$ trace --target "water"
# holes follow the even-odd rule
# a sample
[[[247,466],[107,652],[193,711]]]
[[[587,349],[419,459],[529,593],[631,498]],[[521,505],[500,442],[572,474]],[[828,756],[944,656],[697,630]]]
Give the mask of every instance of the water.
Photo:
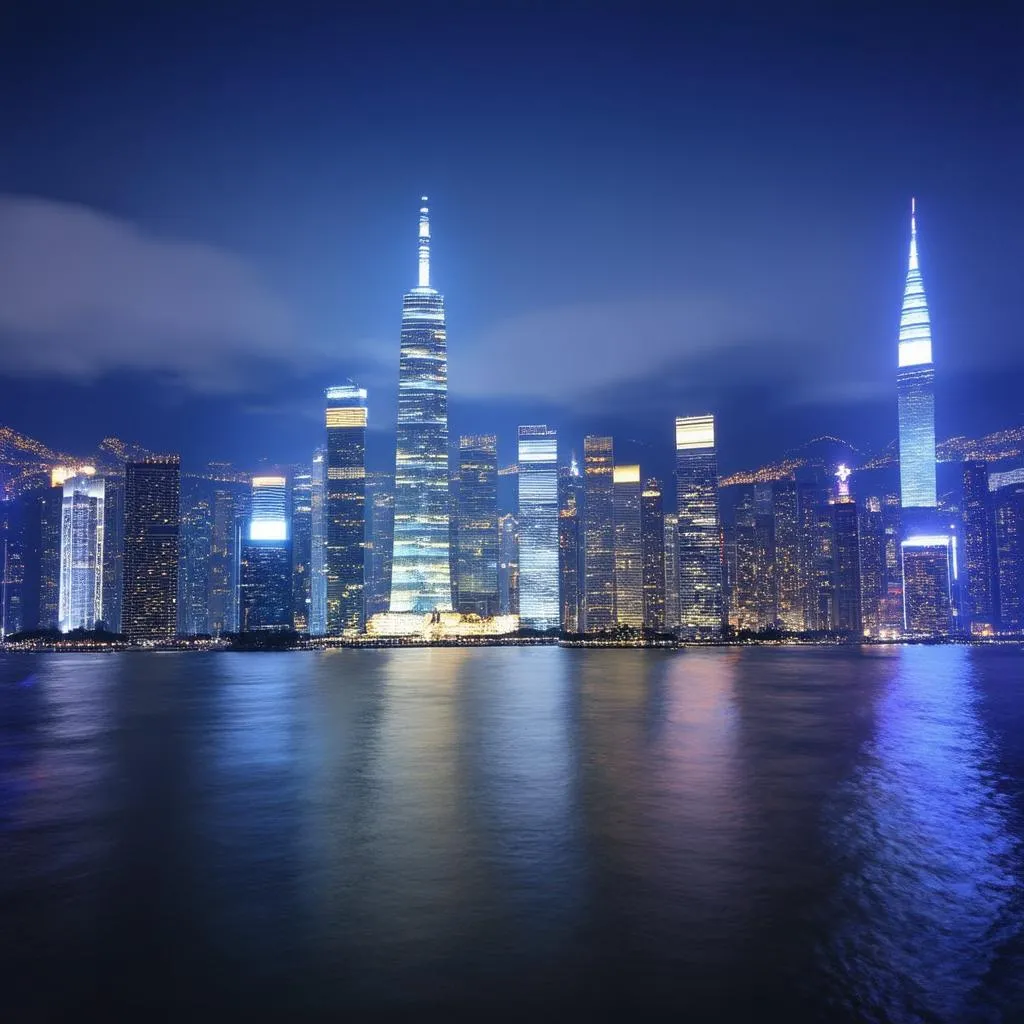
[[[1024,652],[1016,648],[896,647],[867,649],[748,649],[675,652],[523,648],[220,654],[25,655],[0,658],[0,1016],[11,1021],[51,1021],[97,1013],[150,1019],[378,1019],[427,1010],[458,1019],[569,1011],[595,1018],[684,1016],[690,1020],[1024,1021]]]

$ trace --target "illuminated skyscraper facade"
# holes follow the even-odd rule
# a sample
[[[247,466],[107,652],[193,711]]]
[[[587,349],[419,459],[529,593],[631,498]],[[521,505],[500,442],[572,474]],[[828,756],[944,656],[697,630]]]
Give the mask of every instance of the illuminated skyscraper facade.
[[[963,500],[962,504],[964,553],[967,581],[967,590],[964,610],[970,632],[977,634],[993,633],[998,622],[997,583],[994,509],[990,490],[987,464],[982,461],[966,461],[963,467]]]
[[[999,487],[993,496],[995,515],[995,533],[997,549],[997,573],[1000,629],[1004,633],[1017,634],[1024,633],[1024,484],[1017,483]]]
[[[560,467],[559,472],[559,556],[561,628],[564,632],[572,634],[580,632],[581,625],[582,531],[583,497],[583,483],[578,464],[574,455],[569,465]]]
[[[180,459],[176,456],[153,456],[142,461],[127,463],[125,483],[125,553],[123,617],[122,628],[131,640],[155,642],[172,640],[176,631],[180,525]]]
[[[518,615],[520,610],[519,595],[519,522],[513,514],[507,513],[499,516],[499,567],[498,571],[499,589],[499,606],[500,614],[509,614]]]
[[[63,487],[61,534],[59,600],[59,627],[62,632],[78,629],[92,629],[102,620],[103,602],[104,529],[105,525],[104,502],[105,488],[103,478],[79,472],[65,480]]]
[[[885,533],[881,497],[869,496],[859,510],[859,545],[861,613],[864,636],[877,638],[886,630],[885,605],[887,594],[887,580],[885,554]]]
[[[519,603],[521,624],[525,627],[541,630],[558,629],[560,622],[559,581],[557,433],[543,425],[529,425],[518,428],[519,493],[518,504],[519,536]]]
[[[774,530],[770,485],[752,485],[745,488],[737,505],[734,531],[735,551],[735,570],[730,593],[730,617],[737,629],[759,631],[774,625],[777,617]]]
[[[678,560],[678,516],[674,513],[666,513],[664,517],[664,555],[665,601],[664,628],[669,631],[675,631],[679,624],[679,583]]]
[[[302,466],[293,476],[291,494],[292,560],[292,616],[294,629],[302,633],[309,633],[312,602],[311,587],[312,573],[312,470]]]
[[[326,578],[326,633],[333,636],[360,633],[364,625],[364,598],[366,519],[365,437],[367,422],[366,391],[351,383],[326,390],[325,574]]]
[[[237,632],[239,627],[239,595],[238,591],[239,551],[239,499],[234,488],[226,486],[219,486],[214,489],[211,500],[211,522],[209,560],[209,630],[212,635]]]
[[[680,632],[685,637],[717,636],[723,625],[722,565],[718,495],[718,480],[714,417],[710,415],[676,418],[676,461]]]
[[[366,590],[366,613],[368,617],[388,611],[392,584],[392,557],[395,495],[394,490],[394,476],[390,473],[368,473],[367,480],[368,547]]]
[[[327,619],[326,568],[325,564],[326,552],[326,448],[317,448],[313,455],[311,471],[311,580],[310,595],[311,601],[310,624],[310,634],[316,636],[325,635]]]
[[[430,285],[429,255],[430,237],[428,210],[424,196],[419,218],[419,284],[403,296],[396,452],[394,540],[390,612],[451,610],[448,466],[447,357],[444,298]]]
[[[833,629],[858,638],[863,635],[861,608],[861,563],[860,559],[858,510],[855,502],[847,496],[836,501],[832,508],[833,566],[833,583],[832,594],[833,604],[832,625]]]
[[[785,630],[799,632],[804,629],[803,602],[801,571],[801,540],[799,514],[798,491],[796,480],[776,482],[772,488],[774,538],[776,601],[776,615],[779,626]]]
[[[584,438],[584,471],[586,504],[584,518],[584,631],[590,633],[611,629],[615,624],[614,488],[613,477],[614,457],[612,437],[588,436]]]
[[[103,622],[108,632],[121,632],[124,564],[124,477],[107,476],[104,480],[104,543]]]
[[[659,631],[665,629],[665,520],[663,506],[663,488],[660,480],[648,477],[641,493],[641,538],[643,577],[643,624],[645,628]]]
[[[38,623],[40,629],[57,630],[59,623],[59,608],[61,529],[63,502],[63,484],[46,487],[39,496],[39,520],[40,530],[39,553],[39,602]]]
[[[495,435],[461,436],[459,443],[459,475],[456,543],[456,563],[458,606],[460,612],[491,616],[498,613],[498,507],[497,484],[497,439]]]
[[[953,630],[950,597],[955,570],[955,547],[950,536],[943,535],[919,535],[902,540],[904,628],[908,636],[947,637]]]
[[[182,488],[178,612],[178,633],[189,636],[210,634],[210,560],[212,541],[212,506],[205,480],[186,480]]]
[[[641,496],[642,490],[639,464],[613,466],[613,516],[614,538],[615,621],[617,626],[642,628],[644,614],[641,512]]]
[[[241,605],[240,628],[243,633],[264,630],[285,630],[293,628],[292,541],[289,486],[287,476],[274,474],[252,477],[250,525],[242,544],[240,580]]]
[[[899,432],[901,503],[904,508],[934,508],[936,503],[934,376],[930,319],[919,265],[916,230],[916,208],[912,203],[910,254],[899,331],[897,388]]]

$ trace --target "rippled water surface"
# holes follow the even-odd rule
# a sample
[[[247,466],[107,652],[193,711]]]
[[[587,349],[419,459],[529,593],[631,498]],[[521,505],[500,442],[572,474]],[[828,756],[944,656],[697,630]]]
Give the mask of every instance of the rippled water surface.
[[[592,1017],[815,1021],[1024,1021],[1024,651],[1008,648],[896,647],[883,649],[760,649],[671,652],[506,648],[267,654],[8,655],[0,660],[0,1018],[19,1022],[73,1019],[89,1011],[156,1019],[339,1019],[397,1018],[425,1008],[457,1019],[571,1011]]]

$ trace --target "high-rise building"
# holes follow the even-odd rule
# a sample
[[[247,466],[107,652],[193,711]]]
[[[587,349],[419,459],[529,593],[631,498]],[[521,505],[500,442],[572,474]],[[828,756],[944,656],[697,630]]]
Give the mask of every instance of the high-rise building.
[[[63,483],[43,489],[39,497],[40,543],[39,548],[40,577],[39,588],[39,608],[38,621],[40,630],[57,630],[59,625],[59,597],[61,562],[61,525],[63,506]]]
[[[364,625],[364,545],[366,538],[366,494],[365,437],[367,422],[366,391],[351,383],[326,390],[326,451],[325,518],[326,629],[327,635],[358,634]]]
[[[519,490],[518,509],[519,531],[519,602],[521,623],[525,627],[541,630],[557,629],[560,621],[559,586],[557,433],[544,425],[519,426],[518,438]]]
[[[684,636],[694,638],[720,635],[723,623],[722,558],[719,518],[717,458],[715,443],[714,417],[709,415],[676,418],[676,456],[680,629]]]
[[[457,610],[463,613],[473,613],[486,617],[498,614],[498,510],[497,487],[497,440],[495,435],[470,435],[459,437],[458,501],[456,545],[456,576]]]
[[[311,473],[311,536],[310,635],[321,636],[326,633],[327,623],[326,529],[326,448],[317,448],[313,455]]]
[[[899,427],[901,501],[903,508],[935,508],[937,504],[936,489],[934,374],[930,320],[918,258],[916,227],[916,207],[912,200],[910,254],[899,331],[897,390]]]
[[[786,631],[799,632],[804,630],[804,602],[801,572],[801,543],[798,490],[795,479],[776,482],[772,487],[772,507],[776,601],[776,615],[779,626]]]
[[[571,634],[579,633],[581,629],[582,597],[580,584],[581,580],[583,491],[583,483],[578,464],[574,453],[569,465],[559,467],[559,535],[560,623],[562,631]]]
[[[28,585],[28,559],[34,517],[26,514],[34,506],[21,500],[4,497],[0,499],[0,639],[32,627],[26,620],[30,617],[29,598],[31,592],[34,604],[38,604],[36,589]]]
[[[588,436],[584,440],[585,510],[584,517],[584,631],[590,633],[611,629],[615,623],[614,489],[613,477],[614,457],[612,437]]]
[[[104,478],[81,472],[67,478],[63,486],[59,598],[59,627],[63,633],[75,629],[93,629],[102,619],[103,601],[104,493]]]
[[[613,528],[615,599],[615,622],[618,627],[642,628],[644,608],[643,591],[642,526],[641,498],[642,490],[639,464],[613,466]]]
[[[125,501],[125,537],[124,596],[122,611],[122,629],[132,641],[160,642],[173,639],[176,630],[180,521],[180,461],[177,455],[150,457],[140,462],[129,462],[126,466]]]
[[[301,633],[309,633],[312,602],[312,498],[313,482],[312,469],[302,466],[293,474],[291,494],[292,564],[292,616],[294,629]]]
[[[832,506],[833,568],[833,602],[832,629],[858,638],[863,635],[861,608],[861,567],[859,541],[858,509],[854,501],[846,495],[839,498]]]
[[[955,569],[955,547],[949,535],[913,535],[901,541],[903,569],[904,629],[910,636],[948,636],[953,628],[950,597]]]
[[[657,631],[665,630],[665,552],[663,494],[662,482],[655,478],[647,478],[641,493],[641,517],[643,577],[643,624],[645,628]]]
[[[371,473],[367,476],[368,546],[366,597],[366,612],[368,617],[389,611],[392,580],[392,553],[395,499],[393,474]]]
[[[103,624],[108,631],[117,633],[121,631],[124,564],[124,477],[107,476],[104,481],[104,539]]]
[[[239,598],[238,587],[240,540],[239,535],[239,503],[233,490],[225,486],[217,486],[210,497],[211,514],[209,559],[208,610],[208,631],[215,636],[237,632],[239,628]]]
[[[993,495],[995,514],[995,533],[997,549],[997,570],[1000,631],[1016,635],[1024,632],[1024,484],[1010,484],[998,488]]]
[[[210,617],[211,549],[212,544],[213,512],[206,480],[185,480],[182,486],[178,602],[178,633],[188,636],[211,634]]]
[[[401,337],[396,458],[394,537],[390,612],[428,612],[451,609],[449,542],[447,360],[444,298],[430,285],[429,260],[430,235],[428,209],[423,197],[419,225],[419,284],[404,295]]]
[[[666,513],[664,517],[665,613],[664,628],[671,632],[679,628],[679,581],[678,558],[678,516],[673,513]]]
[[[499,610],[502,615],[509,614],[518,615],[520,610],[519,541],[519,526],[516,518],[511,512],[499,516]]]
[[[775,571],[774,526],[771,485],[753,485],[745,488],[737,505],[734,531],[735,547],[735,573],[731,589],[732,612],[731,619],[738,629],[756,632],[774,626],[777,618],[777,592]]]
[[[893,637],[902,631],[904,621],[902,584],[903,580],[901,539],[902,531],[901,506],[899,494],[887,492],[882,499],[882,511],[885,547],[886,594],[883,606],[883,629]]]
[[[253,476],[252,482],[250,519],[241,551],[240,589],[241,599],[240,631],[247,632],[266,630],[287,630],[293,628],[293,595],[292,538],[288,478],[282,474]]]
[[[967,578],[965,616],[971,633],[980,635],[991,634],[998,624],[998,578],[996,566],[995,522],[993,505],[989,484],[987,464],[983,461],[966,461],[963,466],[963,496],[962,509],[964,550],[963,554]]]
[[[799,567],[803,625],[803,631],[815,631],[829,628],[827,612],[823,617],[823,607],[831,608],[830,584],[825,581],[822,566],[826,563],[831,566],[832,557],[831,544],[831,522],[821,515],[822,505],[821,498],[814,483],[808,480],[800,480],[796,482],[797,500],[797,514],[799,526]]]
[[[863,631],[865,636],[877,638],[886,632],[885,605],[887,594],[887,579],[885,555],[885,528],[881,497],[871,495],[865,501],[859,512],[860,599]]]

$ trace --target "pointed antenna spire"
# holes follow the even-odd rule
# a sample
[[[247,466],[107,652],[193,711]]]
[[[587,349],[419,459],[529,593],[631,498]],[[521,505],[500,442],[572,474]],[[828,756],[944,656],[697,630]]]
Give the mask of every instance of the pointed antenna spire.
[[[418,285],[422,288],[430,288],[429,252],[430,242],[429,213],[427,205],[428,200],[426,196],[422,196],[419,221],[418,259],[419,267]]]
[[[911,235],[909,265],[908,269],[913,270],[918,269],[918,258],[916,234],[916,198],[912,196]]]

